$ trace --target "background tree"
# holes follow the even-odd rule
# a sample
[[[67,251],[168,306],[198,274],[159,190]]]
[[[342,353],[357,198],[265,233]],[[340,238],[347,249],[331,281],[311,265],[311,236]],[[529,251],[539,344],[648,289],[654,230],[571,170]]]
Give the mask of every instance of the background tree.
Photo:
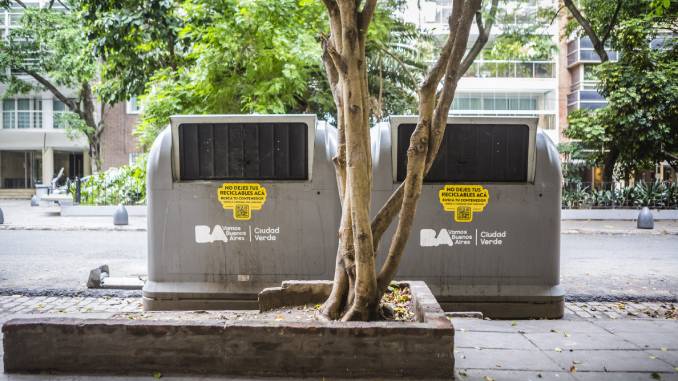
[[[616,31],[624,20],[645,15],[649,11],[650,1],[646,0],[633,1],[617,0],[610,1],[582,0],[578,1],[570,0],[563,0],[563,5],[568,11],[572,21],[566,27],[567,32],[588,37],[592,44],[596,53],[600,58],[601,63],[609,62],[610,58],[606,48],[615,45]],[[584,144],[593,143],[606,143],[602,159],[603,169],[603,181],[610,184],[613,179],[613,171],[620,154],[620,147],[607,135],[604,141],[584,140]],[[591,114],[585,111],[573,114],[570,120],[570,125],[585,127],[590,121],[582,119]],[[578,132],[565,130],[566,135],[587,137]],[[591,126],[592,131],[601,127]],[[591,137],[596,137],[595,132]]]
[[[334,159],[342,208],[336,264],[332,292],[320,311],[326,318],[348,320],[367,320],[377,318],[381,296],[395,275],[410,232],[424,177],[436,156],[445,131],[449,111],[464,63],[473,60],[480,50],[474,46],[469,50],[470,56],[466,55],[470,29],[475,18],[481,34],[485,34],[480,0],[454,0],[452,13],[449,19],[449,34],[436,60],[418,88],[418,122],[410,139],[406,178],[371,222],[370,217],[371,169],[369,127],[369,89],[367,72],[366,43],[368,32],[377,4],[376,0],[359,1],[353,0],[323,0],[329,16],[330,33],[323,41],[323,60],[337,110],[338,152]],[[397,214],[399,218],[396,231],[390,244],[385,262],[378,272],[375,263],[376,249],[382,235]],[[480,49],[485,42],[479,38]]]
[[[329,29],[323,15],[323,6],[317,1],[280,0],[276,2],[232,0],[217,2],[201,0],[177,1],[146,0],[134,1],[82,0],[79,5],[86,17],[88,35],[103,63],[101,96],[110,103],[141,95],[143,107],[140,123],[136,132],[142,145],[148,148],[159,132],[168,124],[170,115],[184,113],[278,113],[311,112],[332,120],[335,110],[320,58],[322,52],[317,42],[320,35]],[[375,15],[375,27],[369,31],[367,50],[371,52],[368,64],[371,81],[370,109],[373,117],[380,118],[392,112],[414,112],[416,108],[414,86],[423,73],[427,57],[420,53],[417,44],[425,40],[414,25],[405,23],[395,15],[405,4],[405,0],[387,0]]]
[[[92,45],[84,38],[80,17],[67,6],[53,8],[54,1],[44,8],[36,8],[26,7],[21,1],[4,1],[5,8],[12,6],[24,8],[19,27],[11,29],[5,39],[0,40],[0,80],[7,85],[6,95],[22,94],[35,90],[46,90],[65,105],[70,114],[64,114],[60,122],[65,125],[70,135],[84,135],[88,142],[93,171],[97,171],[101,166],[100,146],[104,125],[97,116],[96,103],[93,87],[96,77],[96,62],[92,53]],[[65,88],[76,89],[77,93],[74,98],[61,91]]]
[[[676,106],[678,83],[677,71],[678,65],[675,40],[669,35],[676,30],[676,9],[662,9],[660,15],[652,11],[653,4],[649,2],[632,2],[636,11],[635,16],[629,15],[632,9],[620,7],[614,11],[620,14],[628,13],[609,31],[610,47],[619,53],[619,60],[615,62],[607,60],[595,69],[595,75],[599,79],[598,90],[608,101],[607,106],[594,111],[580,110],[569,115],[569,128],[565,132],[568,137],[580,140],[587,146],[594,148],[594,159],[604,163],[604,181],[611,181],[614,163],[618,163],[622,172],[627,174],[636,169],[653,168],[655,163],[667,160],[675,169],[678,135]],[[602,147],[608,148],[603,152]]]

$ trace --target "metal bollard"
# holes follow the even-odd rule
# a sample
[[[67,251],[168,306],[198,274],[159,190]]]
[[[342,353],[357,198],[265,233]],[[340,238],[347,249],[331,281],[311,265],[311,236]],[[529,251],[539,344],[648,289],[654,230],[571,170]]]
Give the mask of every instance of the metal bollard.
[[[120,204],[113,214],[113,221],[114,225],[128,225],[128,214],[126,209],[124,205]]]
[[[76,177],[75,182],[75,204],[79,205],[81,201],[81,179],[78,177]]]
[[[643,207],[638,216],[637,223],[637,228],[640,229],[653,229],[654,227],[654,223],[653,216],[651,212],[648,207]]]
[[[4,217],[2,209],[0,207],[0,224],[3,224],[4,222]]]
[[[31,199],[31,207],[34,207],[39,206],[40,199],[39,199],[37,195],[33,195]]]

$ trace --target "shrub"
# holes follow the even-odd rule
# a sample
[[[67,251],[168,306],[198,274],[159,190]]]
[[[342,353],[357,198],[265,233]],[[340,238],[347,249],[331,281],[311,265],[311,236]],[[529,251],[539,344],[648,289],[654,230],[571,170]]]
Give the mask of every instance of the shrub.
[[[127,205],[142,204],[146,203],[146,156],[142,155],[133,165],[124,165],[118,168],[112,168],[85,178],[81,181],[81,205],[112,205],[123,204]],[[69,192],[75,197],[76,189],[76,183],[71,183],[68,188]]]
[[[614,186],[609,189],[600,189],[590,188],[579,182],[566,183],[562,190],[562,207],[570,209],[587,208],[639,208],[645,206],[654,208],[673,209],[678,208],[678,183],[656,181],[652,182],[639,181],[634,187],[626,187]]]

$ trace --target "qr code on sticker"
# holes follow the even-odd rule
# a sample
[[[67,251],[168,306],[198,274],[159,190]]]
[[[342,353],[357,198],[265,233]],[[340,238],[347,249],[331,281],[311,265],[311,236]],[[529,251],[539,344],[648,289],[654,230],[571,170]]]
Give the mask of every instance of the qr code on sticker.
[[[455,220],[461,222],[467,222],[472,220],[472,210],[470,206],[458,206],[455,213]]]
[[[239,204],[235,205],[235,218],[238,219],[249,219],[250,217],[250,206],[246,204]]]

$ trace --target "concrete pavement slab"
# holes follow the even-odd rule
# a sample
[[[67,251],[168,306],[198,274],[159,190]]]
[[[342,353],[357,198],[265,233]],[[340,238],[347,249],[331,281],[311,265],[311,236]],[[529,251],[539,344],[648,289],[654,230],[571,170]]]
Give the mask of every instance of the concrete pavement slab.
[[[658,380],[667,381],[678,381],[678,373],[662,372],[648,373],[617,372],[577,372],[572,375],[576,380],[583,381],[654,381]]]
[[[671,366],[678,367],[678,351],[672,350],[647,350],[647,352],[656,357],[670,364]],[[675,370],[678,372],[678,369]]]
[[[558,364],[563,369],[569,369],[574,365],[578,371],[619,372],[675,372],[674,367],[645,351],[639,350],[632,351],[628,350],[565,350],[558,352],[554,351],[544,352],[550,358]]]
[[[602,328],[595,325],[590,321],[582,320],[522,320],[516,321],[498,320],[460,319],[453,319],[452,321],[455,327],[460,330],[484,332],[506,332],[529,333],[548,333],[553,331],[561,333],[572,333],[577,332],[598,334],[606,331]]]
[[[458,369],[491,369],[514,370],[551,371],[561,371],[564,369],[542,352],[537,350],[492,349],[463,348],[456,350],[455,357],[455,367]]]
[[[455,336],[455,347],[460,348],[501,349],[536,350],[537,348],[521,334],[512,332],[483,332],[467,331],[465,332],[457,332]]]
[[[594,323],[595,325],[614,333],[625,332],[639,333],[650,332],[662,332],[671,333],[676,327],[675,323],[671,321],[651,319],[639,319],[635,320],[601,320]]]
[[[566,372],[520,371],[499,370],[493,369],[489,370],[463,369],[459,369],[456,373],[456,380],[463,381],[486,381],[490,380],[503,381],[577,381],[573,376]]]
[[[673,333],[663,332],[620,332],[616,333],[617,336],[634,344],[643,349],[658,349],[665,348],[673,350],[678,350],[678,331],[674,331]]]
[[[641,348],[611,333],[605,332],[596,333],[576,332],[572,333],[566,332],[551,332],[547,333],[528,333],[524,336],[540,349],[548,351],[558,348],[565,350],[574,349],[578,350],[607,349],[641,349]]]

